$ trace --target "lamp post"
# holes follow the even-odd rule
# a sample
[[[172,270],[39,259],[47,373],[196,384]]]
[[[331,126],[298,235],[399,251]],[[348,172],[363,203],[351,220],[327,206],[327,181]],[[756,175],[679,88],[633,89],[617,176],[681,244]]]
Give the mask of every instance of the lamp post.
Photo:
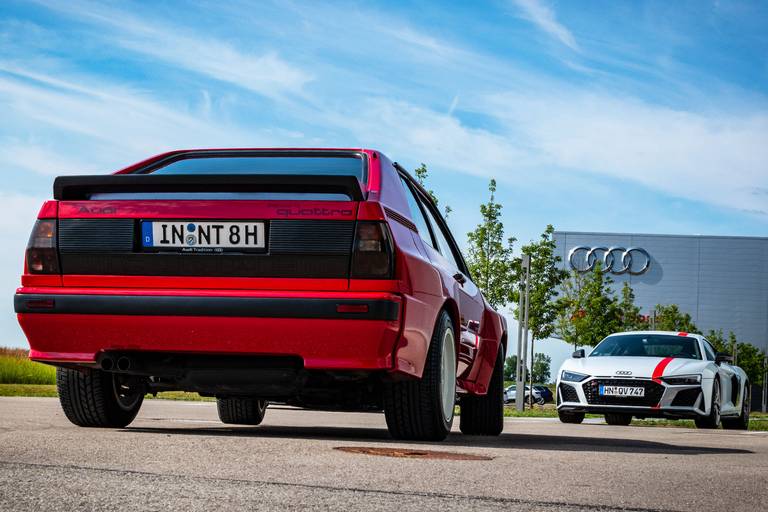
[[[524,270],[524,286],[521,282],[520,298],[518,306],[518,368],[516,378],[516,392],[515,401],[517,411],[524,411],[525,393],[524,394],[525,383],[525,374],[527,365],[525,360],[527,352],[529,301],[530,256],[531,255],[523,254],[521,260],[522,269]]]

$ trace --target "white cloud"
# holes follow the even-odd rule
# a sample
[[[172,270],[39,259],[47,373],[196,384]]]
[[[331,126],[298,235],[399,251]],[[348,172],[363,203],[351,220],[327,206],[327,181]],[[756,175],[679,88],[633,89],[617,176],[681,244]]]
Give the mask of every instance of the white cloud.
[[[309,74],[284,60],[274,51],[250,52],[242,50],[225,41],[205,36],[167,24],[135,16],[125,11],[90,2],[69,1],[62,3],[46,3],[47,7],[59,10],[65,14],[100,26],[102,38],[110,43],[152,58],[225,82],[235,85],[273,99],[284,99],[286,95],[301,96],[303,86],[313,79]]]
[[[512,0],[523,12],[525,18],[532,22],[540,29],[563,44],[576,51],[581,51],[573,35],[567,28],[557,21],[554,11],[540,0]]]
[[[494,113],[502,120],[508,135],[525,148],[529,160],[544,168],[548,166],[569,169],[573,172],[595,173],[638,183],[671,195],[710,203],[735,209],[765,211],[765,198],[753,193],[756,188],[768,186],[766,167],[768,160],[768,112],[757,110],[747,114],[732,112],[687,112],[593,91],[561,89],[558,94],[529,94],[507,93],[487,98],[481,110]]]

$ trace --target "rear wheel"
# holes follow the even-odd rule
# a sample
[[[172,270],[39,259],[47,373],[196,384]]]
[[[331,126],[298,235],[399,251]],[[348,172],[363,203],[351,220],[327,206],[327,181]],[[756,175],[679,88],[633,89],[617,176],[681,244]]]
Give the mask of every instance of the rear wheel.
[[[227,424],[254,425],[259,425],[263,420],[268,403],[264,400],[249,398],[217,398],[217,408],[220,421]]]
[[[390,434],[396,439],[441,441],[449,434],[453,422],[456,390],[456,355],[454,331],[449,315],[443,310],[440,315],[431,340],[423,374],[421,379],[388,383],[384,391],[384,408],[386,421]]]
[[[575,424],[579,424],[583,422],[585,415],[583,412],[574,412],[564,411],[558,410],[558,417],[562,423]]]
[[[144,383],[138,378],[91,369],[81,371],[65,368],[57,368],[57,389],[61,406],[66,416],[73,424],[84,427],[121,428],[131,423],[136,416],[143,402],[145,391]]]
[[[463,434],[470,435],[478,435],[497,436],[503,431],[504,395],[503,383],[504,359],[503,345],[499,350],[487,394],[483,396],[468,396],[462,397],[461,402],[460,429]]]
[[[718,428],[721,422],[720,407],[720,385],[719,380],[715,379],[713,383],[712,396],[709,416],[697,417],[695,421],[697,428],[706,429],[714,429]]]
[[[742,401],[742,408],[739,416],[735,418],[722,418],[722,425],[724,429],[748,430],[750,413],[751,411],[751,395],[748,381],[744,387],[744,397]]]
[[[605,420],[608,425],[622,426],[626,426],[630,424],[632,420],[632,416],[628,414],[616,413],[606,413],[604,416]]]

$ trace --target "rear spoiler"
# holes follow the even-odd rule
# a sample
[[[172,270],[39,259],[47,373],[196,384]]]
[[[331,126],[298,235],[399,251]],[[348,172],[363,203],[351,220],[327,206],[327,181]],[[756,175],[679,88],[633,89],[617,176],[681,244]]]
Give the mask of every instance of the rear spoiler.
[[[54,183],[54,200],[88,200],[92,194],[101,193],[150,192],[275,192],[318,193],[339,193],[347,195],[351,200],[360,201],[364,199],[362,187],[357,177],[351,176],[269,174],[271,175],[221,174],[216,175],[130,174],[94,175],[56,177]]]

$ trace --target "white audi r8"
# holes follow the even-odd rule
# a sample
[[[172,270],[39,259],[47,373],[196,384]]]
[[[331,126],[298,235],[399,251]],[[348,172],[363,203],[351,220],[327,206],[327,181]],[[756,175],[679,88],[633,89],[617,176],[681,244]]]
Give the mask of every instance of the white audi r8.
[[[565,423],[582,423],[585,413],[604,414],[606,422],[611,425],[628,425],[633,418],[660,417],[673,419],[686,418],[694,419],[698,428],[718,428],[719,424],[728,429],[747,429],[750,411],[750,387],[746,373],[740,368],[731,364],[732,358],[726,354],[717,354],[708,340],[697,334],[656,331],[639,331],[613,334],[601,341],[586,358],[584,349],[578,350],[562,365],[557,378],[557,409],[560,420]]]

